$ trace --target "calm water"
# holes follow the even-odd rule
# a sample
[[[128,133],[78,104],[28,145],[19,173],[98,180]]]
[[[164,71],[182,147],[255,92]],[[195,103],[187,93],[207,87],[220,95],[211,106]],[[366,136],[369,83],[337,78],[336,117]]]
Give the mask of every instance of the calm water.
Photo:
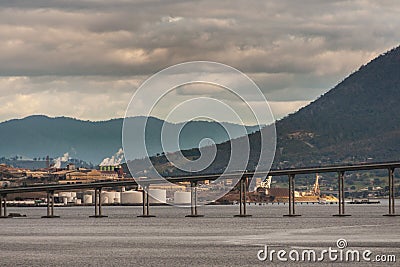
[[[9,208],[9,212],[17,212],[28,215],[28,218],[0,219],[0,266],[164,266],[272,266],[267,262],[260,262],[257,258],[257,251],[265,245],[276,245],[291,248],[311,248],[322,249],[335,246],[337,238],[345,238],[351,248],[370,249],[375,253],[395,254],[400,262],[400,217],[382,217],[387,211],[386,202],[381,205],[346,205],[346,211],[351,217],[332,217],[337,211],[337,205],[298,205],[296,212],[304,216],[294,218],[282,217],[287,211],[287,205],[272,205],[264,206],[252,205],[248,207],[248,212],[254,217],[246,218],[235,218],[231,215],[238,214],[238,206],[209,206],[199,208],[200,213],[205,214],[205,218],[184,218],[189,213],[188,209],[172,207],[151,207],[151,213],[158,216],[154,218],[137,218],[141,211],[141,207],[104,207],[104,212],[109,218],[87,218],[94,213],[94,207],[56,207],[55,213],[62,217],[58,219],[40,219],[46,212],[45,208]],[[274,263],[271,265],[287,266],[287,263]],[[386,263],[375,266],[388,266]],[[308,266],[304,263],[296,265]],[[366,266],[360,263],[356,266]],[[325,262],[324,266],[331,265]]]

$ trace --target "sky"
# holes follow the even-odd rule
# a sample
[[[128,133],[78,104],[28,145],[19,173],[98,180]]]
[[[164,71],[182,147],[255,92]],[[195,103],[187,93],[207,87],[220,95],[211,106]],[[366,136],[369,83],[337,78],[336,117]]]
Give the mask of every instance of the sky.
[[[397,0],[309,1],[223,1],[182,1],[148,0],[138,1],[116,0],[73,0],[69,1],[49,0],[1,0],[0,8],[0,121],[37,114],[52,116],[66,116],[86,120],[105,120],[124,116],[128,104],[133,94],[143,81],[164,68],[180,63],[199,60],[219,62],[234,67],[254,80],[267,100],[276,119],[282,118],[314,100],[332,88],[347,76],[377,56],[399,45],[400,7]],[[177,99],[182,96],[223,98],[220,91],[201,86],[192,90],[174,90]],[[229,99],[230,106],[241,105],[234,99]],[[243,123],[252,124],[246,118]],[[175,120],[183,119],[175,115]]]

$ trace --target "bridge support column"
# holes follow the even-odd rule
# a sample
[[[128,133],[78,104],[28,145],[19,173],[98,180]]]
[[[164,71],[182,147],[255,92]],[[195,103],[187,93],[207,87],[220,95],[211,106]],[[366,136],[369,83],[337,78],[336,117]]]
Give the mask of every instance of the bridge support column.
[[[189,215],[184,216],[186,217],[204,217],[204,215],[199,215],[197,211],[197,182],[193,181],[189,184],[191,184],[191,214]]]
[[[149,212],[149,195],[148,190],[149,192],[149,186],[145,185],[147,186],[143,186],[142,197],[142,215],[138,215],[137,217],[149,218],[150,217],[157,217],[154,215],[150,215]]]
[[[385,216],[400,216],[400,214],[395,214],[395,197],[394,178],[394,168],[389,168],[388,171],[388,177],[389,195],[389,210],[388,214],[383,215]]]
[[[294,174],[290,174],[288,177],[289,199],[289,213],[284,215],[284,216],[291,217],[302,216],[300,215],[295,213],[295,182],[294,180],[295,176]]]
[[[341,171],[339,172],[338,173],[338,206],[339,210],[338,214],[332,215],[335,216],[343,217],[346,216],[352,216],[348,214],[345,214],[345,203],[344,184],[344,173],[345,172]]]
[[[59,216],[54,215],[54,191],[48,191],[47,194],[47,214],[46,216],[42,216],[42,218],[57,218],[61,217]]]
[[[246,206],[247,200],[247,196],[248,178],[246,177],[242,177],[239,182],[239,203],[240,213],[236,215],[233,216],[236,217],[251,217],[252,215],[247,214]]]
[[[90,216],[88,217],[95,218],[104,218],[109,216],[107,216],[102,214],[102,210],[101,195],[102,189],[101,187],[99,188],[95,188],[94,200],[95,204],[94,202],[95,211],[95,215]]]
[[[7,215],[7,201],[6,197],[8,196],[4,195],[0,195],[0,218],[10,218]]]

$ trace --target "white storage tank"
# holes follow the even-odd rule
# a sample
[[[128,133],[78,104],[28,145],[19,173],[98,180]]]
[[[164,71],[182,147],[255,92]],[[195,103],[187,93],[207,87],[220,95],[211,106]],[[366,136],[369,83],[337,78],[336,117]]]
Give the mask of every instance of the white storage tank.
[[[177,204],[190,204],[191,202],[191,192],[176,191],[174,194],[174,203]]]
[[[69,197],[70,199],[71,195],[71,192],[59,192],[58,196],[59,194],[59,197]]]
[[[149,192],[149,203],[156,204],[166,203],[166,190],[158,189],[150,189]]]
[[[115,193],[116,192],[111,192],[105,191],[101,193],[101,203],[104,204],[112,204],[114,203]]]
[[[100,195],[101,203],[104,204],[108,204],[109,202],[109,196],[108,192],[101,192],[101,197]]]
[[[114,203],[115,195],[116,192],[112,191],[114,192],[106,192],[106,194],[108,198],[108,204],[112,204]]]
[[[122,192],[121,195],[120,199],[122,204],[141,204],[142,202],[142,192],[138,191],[124,191],[126,192]]]
[[[92,204],[93,202],[93,198],[92,194],[85,194],[83,200],[84,204]]]
[[[120,202],[121,204],[121,198],[120,200],[121,196],[121,193],[119,192],[114,192],[114,199],[113,203],[119,204]]]

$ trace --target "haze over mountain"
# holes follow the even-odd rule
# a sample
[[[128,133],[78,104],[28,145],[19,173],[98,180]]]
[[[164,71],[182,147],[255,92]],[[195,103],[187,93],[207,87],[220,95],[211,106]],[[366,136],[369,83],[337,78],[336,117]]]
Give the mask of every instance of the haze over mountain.
[[[40,115],[35,115],[20,119],[15,119],[0,123],[0,156],[11,157],[17,155],[32,158],[49,156],[56,159],[68,151],[70,157],[77,158],[96,164],[100,163],[103,158],[111,156],[122,147],[121,139],[123,119],[114,119],[106,121],[84,121],[66,117],[52,118]],[[244,131],[242,126],[230,123],[219,124],[215,122],[201,121],[194,121],[186,124],[180,134],[180,145],[182,149],[197,148],[201,139],[210,138],[218,143],[226,141],[229,137],[223,126],[236,138]],[[155,155],[162,152],[160,136],[164,121],[156,118],[150,117],[148,121],[146,138],[149,155]],[[146,118],[142,117],[128,118],[133,121],[132,125],[138,127],[132,127],[132,142],[141,142],[140,138]],[[167,128],[176,130],[182,127],[183,123],[176,124],[165,122]],[[258,130],[259,126],[249,126],[245,128],[248,133]],[[138,152],[135,156],[139,158],[147,156]]]
[[[394,161],[400,159],[400,46],[381,55],[349,76],[324,95],[307,106],[292,114],[276,122],[277,140],[277,148],[273,168],[283,168],[301,166],[327,165],[339,163],[352,163],[370,161]],[[226,142],[217,146],[218,151],[216,159],[212,165],[204,172],[222,171],[226,165],[230,151],[230,142]],[[250,159],[248,169],[255,169],[260,149],[260,132],[249,134],[249,140],[251,147]],[[193,149],[184,152],[185,156],[195,158],[199,156],[199,150]],[[166,163],[166,158],[153,158],[152,160],[161,166]],[[267,132],[270,128],[266,127],[262,131]]]

